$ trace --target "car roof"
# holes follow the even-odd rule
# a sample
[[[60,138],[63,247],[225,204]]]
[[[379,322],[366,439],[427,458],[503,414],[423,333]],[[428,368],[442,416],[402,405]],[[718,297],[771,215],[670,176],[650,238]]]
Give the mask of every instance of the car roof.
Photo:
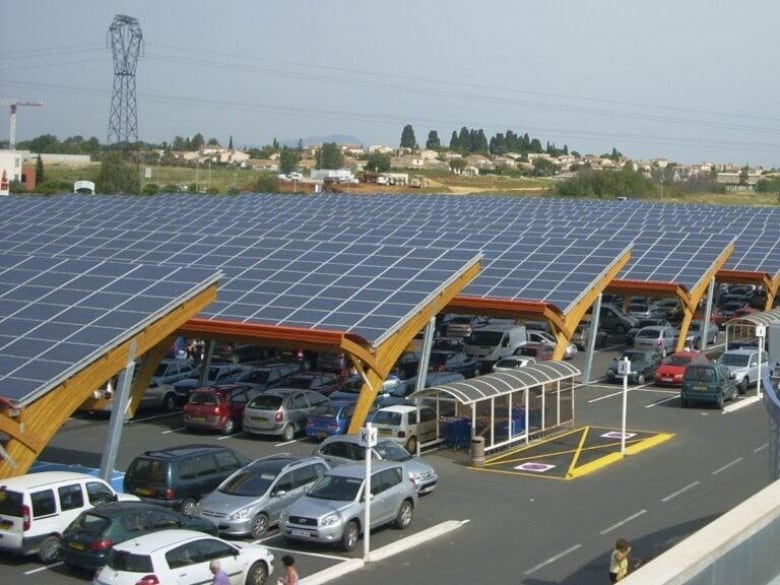
[[[149,554],[164,549],[191,541],[203,538],[216,538],[199,531],[180,529],[169,529],[145,534],[121,543],[114,544],[113,550],[125,550],[137,554]]]
[[[35,472],[15,477],[0,480],[0,488],[9,488],[19,490],[33,488],[59,482],[81,480],[85,479],[103,481],[95,476],[85,473],[66,471],[44,471],[42,472]]]
[[[345,464],[336,466],[329,471],[328,474],[337,476],[359,478],[361,479],[365,477],[365,463],[347,463]],[[398,462],[383,460],[372,462],[372,473],[384,469],[388,468],[403,467],[402,462]]]
[[[154,457],[172,459],[204,452],[223,451],[223,450],[234,451],[230,448],[225,446],[206,444],[188,444],[146,451],[139,456]]]
[[[246,471],[250,470],[254,471],[261,470],[267,472],[277,473],[289,466],[296,464],[314,460],[322,460],[318,457],[303,455],[298,456],[294,455],[280,455],[265,456],[254,460],[243,468],[242,471]]]
[[[175,512],[175,510],[145,501],[120,501],[116,502],[110,502],[98,505],[87,510],[86,513],[102,516],[110,516],[121,515],[125,513],[132,512],[139,510],[157,510],[171,512]]]
[[[729,349],[723,352],[721,355],[730,354],[743,355],[747,355],[759,352],[757,348],[749,348],[741,347],[739,348]]]
[[[413,411],[417,409],[417,406],[412,404],[397,404],[395,405],[391,405],[378,409],[378,411],[393,412],[399,412],[401,413]],[[421,406],[419,410],[430,409],[430,407],[426,406]]]

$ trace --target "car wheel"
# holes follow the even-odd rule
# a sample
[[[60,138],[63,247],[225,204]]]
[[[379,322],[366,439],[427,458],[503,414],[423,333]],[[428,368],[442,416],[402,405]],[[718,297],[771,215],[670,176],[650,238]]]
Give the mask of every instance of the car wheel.
[[[639,373],[637,377],[637,383],[638,385],[642,385],[645,383],[646,379],[645,375],[643,373]]]
[[[163,400],[163,409],[168,412],[172,412],[176,409],[177,403],[175,394],[171,393],[166,394]]]
[[[258,561],[251,566],[247,574],[246,585],[263,585],[266,583],[268,576],[268,567],[264,562]]]
[[[690,405],[690,401],[684,398],[681,398],[681,404],[682,408],[688,408]]]
[[[186,498],[181,505],[181,512],[186,515],[194,515],[196,510],[197,504],[196,500],[192,498]]]
[[[739,395],[743,395],[746,394],[749,383],[749,379],[746,375],[738,385],[737,387]]]
[[[234,433],[236,428],[235,422],[232,418],[228,417],[222,426],[220,430],[223,435],[230,435]]]
[[[268,516],[262,513],[260,513],[254,517],[250,528],[250,532],[253,539],[258,539],[262,537],[268,530],[270,523]]]
[[[717,406],[720,411],[724,408],[724,396],[722,392],[719,392],[717,396],[716,403]]]
[[[284,428],[282,432],[282,437],[284,441],[289,441],[294,440],[295,430],[292,424],[287,424]]]
[[[340,544],[342,551],[349,552],[353,550],[357,544],[359,536],[359,531],[357,523],[354,521],[350,521],[345,527],[343,535]]]
[[[38,553],[39,560],[44,564],[51,564],[59,560],[60,556],[60,547],[61,541],[58,535],[50,535],[41,542]]]
[[[417,440],[416,436],[411,436],[408,440],[405,446],[406,450],[409,451],[410,454],[415,455],[417,450]]]
[[[401,505],[394,521],[394,525],[399,529],[406,529],[411,523],[413,515],[413,504],[408,500],[404,500]]]
[[[473,373],[473,377],[477,377],[480,376],[481,372],[479,368],[475,368]]]

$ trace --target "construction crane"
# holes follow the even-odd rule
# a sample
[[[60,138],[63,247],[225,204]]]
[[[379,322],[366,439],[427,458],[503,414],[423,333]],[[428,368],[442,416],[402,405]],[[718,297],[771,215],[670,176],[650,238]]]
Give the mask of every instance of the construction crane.
[[[10,100],[0,100],[0,106],[10,106],[10,120],[9,143],[9,150],[14,150],[16,142],[16,120],[17,108],[20,106],[26,106],[43,107],[43,102],[23,101],[16,99],[12,99]]]

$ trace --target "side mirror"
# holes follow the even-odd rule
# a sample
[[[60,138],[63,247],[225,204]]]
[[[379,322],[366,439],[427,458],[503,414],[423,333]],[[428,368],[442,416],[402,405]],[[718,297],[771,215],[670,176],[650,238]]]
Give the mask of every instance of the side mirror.
[[[275,490],[272,494],[272,496],[277,497],[281,497],[287,494],[287,490],[283,489],[277,489],[279,490]]]

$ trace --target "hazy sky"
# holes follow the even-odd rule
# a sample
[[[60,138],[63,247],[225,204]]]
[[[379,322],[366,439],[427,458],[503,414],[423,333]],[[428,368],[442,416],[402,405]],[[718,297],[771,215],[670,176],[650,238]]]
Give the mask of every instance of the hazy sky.
[[[231,135],[236,147],[335,134],[352,136],[364,144],[398,145],[404,124],[412,124],[418,142],[424,144],[431,129],[448,145],[453,130],[482,128],[488,137],[509,130],[587,154],[611,152],[613,146],[632,159],[660,157],[683,163],[707,161],[780,167],[780,77],[777,64],[780,3],[776,0],[653,0],[547,0],[393,0],[235,0],[224,2],[193,0],[4,0],[0,9],[0,97],[44,101],[44,108],[20,108],[17,120],[17,142],[48,133],[62,139],[76,135],[107,140],[114,65],[107,31],[117,13],[138,18],[145,43],[136,74],[139,139],[157,143],[200,133],[226,145]],[[8,139],[8,117],[0,121],[0,137]]]

